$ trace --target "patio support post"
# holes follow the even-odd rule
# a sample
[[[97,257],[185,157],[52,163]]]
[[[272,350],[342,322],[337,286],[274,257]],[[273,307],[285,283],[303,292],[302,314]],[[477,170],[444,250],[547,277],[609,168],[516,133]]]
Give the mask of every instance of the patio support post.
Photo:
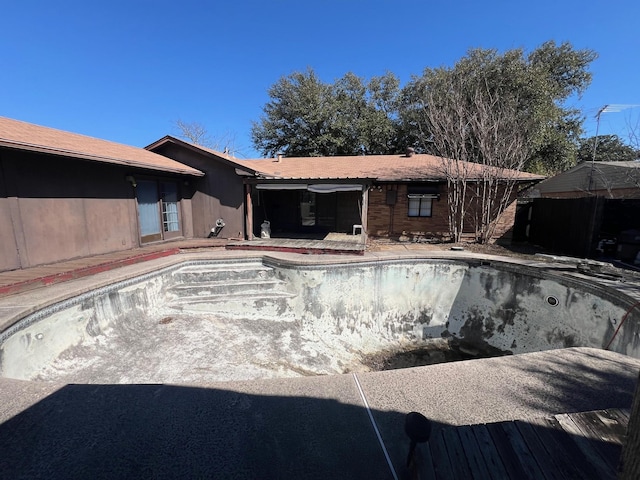
[[[254,239],[253,230],[253,209],[251,193],[251,184],[245,184],[245,205],[246,217],[245,219],[246,237],[249,241]]]
[[[364,185],[363,188],[362,198],[361,215],[362,233],[363,239],[362,237],[363,243],[366,243],[368,235],[368,204],[369,190],[369,186]]]

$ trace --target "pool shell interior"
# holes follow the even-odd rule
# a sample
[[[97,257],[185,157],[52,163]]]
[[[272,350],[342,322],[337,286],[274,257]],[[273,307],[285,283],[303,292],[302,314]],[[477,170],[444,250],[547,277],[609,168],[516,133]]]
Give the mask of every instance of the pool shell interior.
[[[434,358],[455,346],[463,358],[500,353],[522,353],[577,346],[603,348],[640,358],[638,335],[639,316],[633,309],[634,299],[596,282],[572,278],[537,268],[497,261],[446,259],[411,259],[304,265],[266,258],[243,260],[189,261],[104,287],[47,307],[25,318],[0,334],[0,368],[3,377],[31,380],[64,378],[75,382],[121,383],[238,380],[269,377],[325,374],[408,365],[422,352]]]

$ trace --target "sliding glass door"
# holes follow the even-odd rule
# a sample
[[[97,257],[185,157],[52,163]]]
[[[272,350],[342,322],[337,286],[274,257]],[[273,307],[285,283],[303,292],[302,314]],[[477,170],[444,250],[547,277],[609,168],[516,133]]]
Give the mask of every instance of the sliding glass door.
[[[176,182],[148,180],[138,180],[136,188],[141,243],[164,240],[181,236],[182,232],[180,223],[179,206],[178,186]]]

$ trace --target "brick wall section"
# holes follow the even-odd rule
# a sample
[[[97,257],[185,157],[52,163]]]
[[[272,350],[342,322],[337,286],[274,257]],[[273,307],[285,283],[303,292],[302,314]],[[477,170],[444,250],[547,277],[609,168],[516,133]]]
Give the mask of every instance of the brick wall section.
[[[507,240],[511,240],[512,236],[512,231],[515,221],[516,211],[517,207],[516,196],[514,194],[510,205],[507,207],[498,220],[498,224],[495,232],[493,238],[496,239]]]
[[[395,237],[403,235],[412,237],[417,236],[434,237],[447,236],[449,231],[448,222],[448,207],[446,195],[441,195],[440,200],[433,200],[431,217],[408,217],[408,208],[407,185],[399,184],[395,185],[384,185],[380,187],[374,186],[369,193],[368,228],[368,234],[375,236],[388,236]],[[392,206],[386,204],[387,191],[396,190],[396,203]]]
[[[441,197],[432,201],[432,217],[408,217],[408,207],[407,184],[395,184],[378,186],[374,185],[369,192],[368,223],[368,234],[372,236],[385,237],[434,238],[448,238],[449,233],[448,214],[448,202],[445,187],[440,187]],[[499,219],[494,238],[509,238],[515,218],[516,208],[516,196],[515,193],[512,197],[512,202]],[[465,223],[465,233],[475,234],[475,227],[473,221],[473,209],[468,209],[468,219]],[[387,191],[396,190],[396,205],[387,205]]]

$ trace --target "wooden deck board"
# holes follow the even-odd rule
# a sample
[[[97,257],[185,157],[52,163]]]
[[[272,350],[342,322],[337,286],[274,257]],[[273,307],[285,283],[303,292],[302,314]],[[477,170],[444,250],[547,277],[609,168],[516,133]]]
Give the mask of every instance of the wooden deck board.
[[[628,426],[630,415],[630,411],[625,409],[612,408],[610,409],[600,411],[606,413],[609,417],[615,420],[624,428],[625,432]]]
[[[433,462],[433,467],[437,480],[455,480],[446,448],[443,437],[439,431],[429,442],[430,450]]]
[[[458,434],[458,428],[453,429],[446,429],[441,432],[445,443],[451,465],[452,470],[456,479],[473,478],[470,468],[467,461],[467,458]]]
[[[597,472],[599,478],[606,479],[615,479],[615,475],[605,460],[601,457],[600,452],[596,449],[591,441],[579,427],[573,422],[568,414],[561,414],[554,417],[555,420],[564,431],[571,435],[571,438],[583,453],[587,460]]]
[[[510,442],[521,465],[527,476],[526,478],[537,479],[544,479],[545,477],[543,472],[538,465],[533,455],[519,431],[513,422],[503,422],[501,426]]]
[[[489,471],[493,479],[496,480],[508,478],[508,475],[498,452],[493,442],[489,432],[485,425],[475,425],[472,430],[476,438],[477,443]]]
[[[538,433],[538,428],[530,423],[525,421],[515,421],[514,424],[520,433],[532,454],[536,462],[547,480],[563,480],[566,478],[563,472],[563,459],[552,454],[546,449]]]
[[[500,424],[488,424],[486,426],[494,443],[510,479],[525,479],[530,478],[525,471],[518,458],[514,449],[504,431],[500,426]]]
[[[433,460],[430,449],[427,445],[427,448],[418,448],[416,451],[416,456],[418,456],[419,460],[417,463],[418,470],[420,473],[419,478],[422,480],[437,480],[437,476],[434,467]],[[413,476],[410,478],[414,478]]]
[[[444,480],[457,479],[486,480],[510,479],[555,480],[584,479],[590,480],[615,479],[617,466],[626,430],[627,412],[616,409],[556,415],[552,417],[445,428],[437,432],[429,442],[426,454],[421,456],[420,466],[421,478]]]
[[[605,427],[607,432],[610,437],[612,442],[618,445],[622,446],[626,443],[627,430],[626,426],[624,426],[611,416],[605,411],[595,411],[593,413]]]
[[[468,426],[462,426],[457,429],[461,442],[462,447],[466,456],[469,467],[473,473],[473,478],[480,480],[492,480],[492,479],[481,451],[473,431],[474,427]]]
[[[529,423],[536,428],[536,432],[551,457],[556,457],[560,459],[558,467],[566,479],[598,480],[598,476],[594,469],[588,466],[588,461],[582,452],[573,441],[568,433],[560,428],[555,428],[547,419],[539,418],[527,420]]]
[[[594,412],[585,412],[571,415],[571,420],[583,431],[595,450],[597,450],[601,457],[609,466],[615,473],[621,451],[621,440],[617,444],[615,436],[611,434],[608,427],[598,419]]]

